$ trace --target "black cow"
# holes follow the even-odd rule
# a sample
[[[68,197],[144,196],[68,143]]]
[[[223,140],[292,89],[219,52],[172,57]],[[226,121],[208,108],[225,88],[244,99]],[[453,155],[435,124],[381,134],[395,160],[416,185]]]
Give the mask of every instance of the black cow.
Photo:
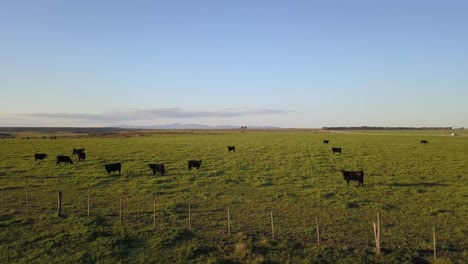
[[[60,165],[60,163],[65,162],[63,163],[69,164],[73,164],[73,162],[69,156],[62,156],[61,155],[57,156],[57,158],[56,165]]]
[[[165,173],[165,169],[164,164],[148,164],[149,167],[152,171],[154,176],[155,174],[156,176],[156,172],[160,172],[163,177]]]
[[[426,140],[422,140],[421,139],[420,144],[427,144],[430,143]]]
[[[329,140],[323,140],[323,144],[328,144],[329,142]]]
[[[361,171],[347,171],[343,169],[340,170],[344,178],[347,182],[348,187],[349,186],[349,182],[352,181],[358,181],[358,187],[360,184],[363,188],[364,182],[364,173],[361,169]]]
[[[198,171],[199,167],[200,168],[202,161],[203,160],[189,160],[188,163],[188,169],[190,170],[193,168],[191,167],[196,167]]]
[[[86,159],[86,153],[82,152],[80,152],[79,151],[78,156],[79,161],[82,161]]]
[[[337,153],[341,154],[342,152],[342,151],[341,147],[332,147],[332,152],[333,154]]]
[[[33,156],[35,157],[35,161],[39,160],[43,161],[43,160],[47,155],[48,154],[41,153],[37,153]]]
[[[227,149],[228,147],[228,152],[234,151],[235,153],[235,146],[228,146]]]
[[[82,148],[80,149],[73,149],[72,154],[72,156],[75,156],[77,153],[79,156],[80,153],[84,153],[85,149],[86,148]]]
[[[111,172],[116,171],[120,172],[119,173],[120,176],[121,174],[121,163],[115,163],[111,164],[108,164],[104,165],[106,170],[109,176],[110,174],[111,176]]]

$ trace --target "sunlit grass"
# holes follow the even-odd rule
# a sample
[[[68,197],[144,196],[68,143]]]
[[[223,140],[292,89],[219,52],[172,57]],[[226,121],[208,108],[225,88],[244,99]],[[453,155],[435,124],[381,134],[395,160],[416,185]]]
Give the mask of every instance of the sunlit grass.
[[[0,140],[3,158],[0,162],[0,184],[4,197],[0,218],[0,262],[93,262],[138,261],[161,262],[275,262],[279,263],[317,261],[322,258],[335,262],[339,260],[351,262],[408,261],[416,257],[431,258],[432,226],[436,226],[440,258],[457,263],[467,257],[468,217],[467,207],[468,137],[451,137],[439,132],[396,131],[366,134],[332,133],[317,133],[305,131],[247,132],[197,132],[187,134],[158,134],[125,138],[75,138],[51,140],[39,139],[30,140],[18,139]],[[372,223],[379,212],[383,220],[382,237],[384,252],[381,258],[373,253]],[[55,165],[55,155],[71,155],[72,148],[86,148],[87,160],[70,165]],[[365,171],[364,188],[358,187],[354,181],[349,188],[336,168]],[[103,164],[122,161],[122,175],[108,176]],[[165,176],[153,176],[147,163],[164,163],[168,172]],[[56,217],[58,190],[64,192],[64,218]],[[203,159],[200,170],[187,170],[188,159]],[[323,244],[316,246],[315,217],[319,222]],[[42,162],[34,162],[33,156],[38,151],[50,155]],[[275,240],[271,238],[270,211],[275,217]],[[227,206],[231,212],[231,237],[227,232]],[[343,147],[343,155],[331,154],[331,146]],[[189,203],[191,208],[191,231],[187,228]],[[153,204],[156,200],[156,221],[153,229]],[[88,195],[91,203],[90,217],[86,216]],[[236,145],[236,153],[228,152],[227,145]],[[418,144],[422,136],[431,143],[425,145]],[[122,221],[118,218],[122,199]],[[330,145],[322,144],[323,139],[330,139]]]

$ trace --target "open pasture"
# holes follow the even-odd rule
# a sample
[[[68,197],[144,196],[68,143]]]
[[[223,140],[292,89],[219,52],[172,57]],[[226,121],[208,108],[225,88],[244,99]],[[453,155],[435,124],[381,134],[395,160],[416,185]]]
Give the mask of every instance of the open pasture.
[[[0,263],[19,262],[121,262],[266,263],[309,263],[321,261],[355,263],[429,261],[439,263],[463,263],[468,257],[468,137],[461,132],[459,137],[450,137],[440,132],[410,131],[334,133],[310,130],[248,131],[198,131],[194,133],[148,133],[141,137],[67,138],[53,140],[0,139],[0,186],[3,190],[0,214]],[[349,188],[338,169],[364,170],[364,187],[357,187],[357,182],[351,182]],[[55,165],[56,155],[71,155],[73,148],[86,148],[86,161],[73,157],[74,164]],[[382,219],[382,253],[376,256],[372,223],[379,212]],[[122,175],[107,175],[104,164],[122,162]],[[167,174],[153,176],[148,163],[164,163]],[[63,217],[57,217],[57,192],[63,191]],[[200,169],[187,170],[187,160],[203,160]],[[437,235],[437,260],[433,260],[432,227]],[[44,161],[34,161],[34,153],[48,153]],[[342,154],[332,154],[331,147],[342,147]],[[320,233],[320,245],[317,244],[316,218]],[[237,152],[229,152],[226,146],[235,146]],[[274,220],[274,239],[271,224],[272,215]],[[420,144],[421,139],[429,140],[429,144]],[[330,139],[329,144],[323,144],[323,139]]]

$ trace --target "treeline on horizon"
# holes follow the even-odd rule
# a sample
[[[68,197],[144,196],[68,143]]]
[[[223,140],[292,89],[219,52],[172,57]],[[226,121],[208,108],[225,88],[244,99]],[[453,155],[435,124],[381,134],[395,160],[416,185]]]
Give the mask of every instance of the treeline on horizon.
[[[322,127],[323,130],[451,130],[454,128],[450,127],[386,127],[366,126],[362,126],[358,127]]]

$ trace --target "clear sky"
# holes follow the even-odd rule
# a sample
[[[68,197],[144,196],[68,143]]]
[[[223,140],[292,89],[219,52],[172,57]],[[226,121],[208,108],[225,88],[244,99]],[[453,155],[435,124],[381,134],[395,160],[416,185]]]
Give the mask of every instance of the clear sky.
[[[194,123],[210,125],[267,125],[284,127],[361,126],[468,126],[468,1],[395,0],[341,1],[247,0],[166,0],[76,0],[0,0],[0,126],[94,126],[149,125],[177,123]]]

